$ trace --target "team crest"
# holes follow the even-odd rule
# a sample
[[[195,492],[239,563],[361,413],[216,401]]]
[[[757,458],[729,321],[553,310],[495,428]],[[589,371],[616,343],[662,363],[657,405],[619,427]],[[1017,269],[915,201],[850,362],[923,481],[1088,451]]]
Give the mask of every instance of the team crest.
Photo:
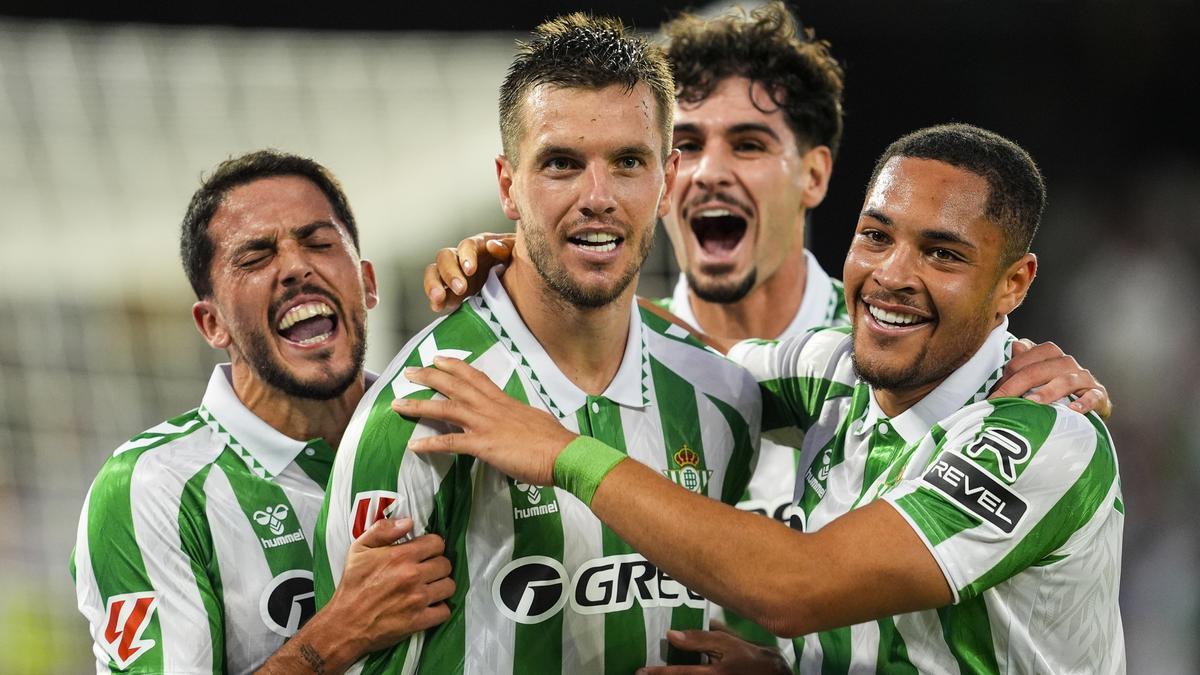
[[[690,491],[700,494],[705,494],[708,483],[714,471],[701,468],[699,455],[685,443],[672,456],[674,462],[678,468],[674,469],[667,469],[663,471],[664,475],[677,484]]]

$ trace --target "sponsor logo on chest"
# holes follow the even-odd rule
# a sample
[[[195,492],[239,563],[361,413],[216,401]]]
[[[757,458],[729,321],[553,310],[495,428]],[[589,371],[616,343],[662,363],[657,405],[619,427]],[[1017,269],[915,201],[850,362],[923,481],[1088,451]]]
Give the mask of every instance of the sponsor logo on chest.
[[[554,616],[569,604],[573,611],[580,614],[604,614],[629,609],[636,603],[644,608],[686,606],[699,609],[704,608],[706,601],[638,554],[623,554],[587,560],[571,575],[560,561],[546,556],[527,556],[513,560],[502,568],[495,578],[492,587],[493,601],[504,617],[523,624],[538,624]]]
[[[509,479],[513,490],[513,516],[515,520],[519,520],[560,512],[553,488],[537,486]]]

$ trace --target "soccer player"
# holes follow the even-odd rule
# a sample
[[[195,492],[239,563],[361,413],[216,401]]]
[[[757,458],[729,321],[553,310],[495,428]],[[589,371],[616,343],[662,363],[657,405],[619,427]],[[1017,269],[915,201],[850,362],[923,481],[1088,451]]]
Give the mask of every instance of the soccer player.
[[[708,20],[685,14],[662,27],[677,86],[673,144],[681,153],[678,176],[667,215],[663,219],[682,273],[672,296],[658,302],[700,332],[722,338],[789,338],[819,327],[848,323],[841,281],[831,278],[804,246],[806,215],[824,199],[843,130],[842,109],[843,72],[826,43],[801,30],[783,2],[770,2],[747,14],[735,13]],[[738,506],[798,527],[801,521],[792,504],[798,452],[789,445],[764,438],[756,471]],[[435,311],[468,283],[458,265],[487,264],[486,237],[467,239],[456,249],[443,249],[426,272],[425,285]],[[1050,342],[1015,360],[1015,368],[1043,360],[1002,386],[1000,393],[1018,394],[1057,375],[1091,377]],[[729,614],[723,618],[740,633],[764,644],[773,641],[768,633]],[[1080,387],[1079,411],[1107,405],[1102,387]],[[508,251],[491,245],[498,257]],[[786,652],[790,646],[785,640],[778,645]]]
[[[668,629],[698,629],[706,626],[706,602],[648,562],[597,519],[568,491],[515,482],[472,458],[424,457],[406,452],[405,445],[449,430],[441,424],[397,416],[389,408],[394,396],[425,400],[434,393],[407,380],[408,369],[449,354],[472,362],[514,400],[545,410],[558,428],[599,438],[693,494],[735,502],[746,486],[756,449],[761,405],[754,378],[670,324],[637,308],[634,293],[639,271],[651,244],[656,219],[666,212],[678,160],[670,147],[673,83],[662,50],[625,33],[620,22],[574,14],[543,23],[520,49],[499,92],[503,154],[495,161],[503,212],[518,225],[512,265],[491,272],[481,294],[420,333],[400,353],[357,409],[337,456],[317,537],[317,604],[323,603],[343,577],[342,552],[367,521],[359,516],[385,504],[414,518],[416,532],[437,532],[445,538],[457,585],[448,623],[367,660],[363,672],[578,673],[629,673],[641,666],[694,661],[698,656],[665,650],[661,638]],[[676,525],[703,530],[704,523],[687,518]]]
[[[687,494],[593,438],[576,437],[535,410],[497,396],[493,384],[458,360],[444,358],[409,377],[446,395],[449,400],[397,400],[399,413],[443,420],[464,431],[413,442],[412,452],[462,452],[479,458],[532,485],[560,485],[581,496],[603,522],[675,579],[796,641],[799,671],[1123,673],[1124,653],[1118,597],[1123,511],[1116,460],[1108,433],[1098,418],[1079,414],[1063,403],[1043,404],[1020,398],[983,399],[1010,354],[1007,315],[1022,302],[1038,268],[1029,248],[1044,208],[1044,183],[1030,156],[1009,140],[969,125],[946,125],[917,131],[891,145],[876,164],[843,273],[851,324],[774,342],[749,340],[737,344],[729,355],[753,371],[764,388],[764,429],[799,436],[802,459],[797,486],[803,533]],[[701,530],[677,527],[685,519],[705,523]],[[714,672],[746,672],[723,662]]]
[[[431,535],[390,547],[412,524],[384,519],[339,553],[345,561],[344,585],[322,611],[313,616],[312,537],[337,443],[364,388],[365,314],[377,301],[373,268],[359,257],[356,225],[347,199],[333,175],[313,160],[265,150],[223,162],[194,194],[182,224],[181,250],[185,271],[198,299],[192,308],[196,326],[210,346],[228,351],[230,363],[216,366],[199,407],[141,433],[117,449],[96,477],[83,506],[72,564],[80,609],[90,623],[98,671],[153,673],[339,672],[363,654],[446,619],[445,599],[454,591],[441,539]]]

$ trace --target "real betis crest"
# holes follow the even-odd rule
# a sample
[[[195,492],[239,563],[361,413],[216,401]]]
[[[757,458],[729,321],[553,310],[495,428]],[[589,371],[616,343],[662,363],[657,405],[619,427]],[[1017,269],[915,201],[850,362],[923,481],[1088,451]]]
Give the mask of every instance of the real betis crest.
[[[674,469],[667,469],[662,472],[675,483],[688,490],[700,494],[705,494],[708,483],[713,471],[705,469],[700,466],[700,456],[685,443],[672,455],[674,462],[679,468]]]

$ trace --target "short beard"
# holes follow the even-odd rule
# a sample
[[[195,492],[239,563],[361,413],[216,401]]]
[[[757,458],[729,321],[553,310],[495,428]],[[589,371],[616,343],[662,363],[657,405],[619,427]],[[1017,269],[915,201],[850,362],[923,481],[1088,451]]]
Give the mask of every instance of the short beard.
[[[713,303],[722,304],[731,304],[740,301],[755,287],[757,279],[757,268],[753,268],[741,281],[734,284],[715,283],[704,286],[691,271],[685,272],[686,279],[691,290],[702,300]]]
[[[351,366],[343,373],[336,373],[326,370],[328,376],[312,382],[301,381],[292,375],[275,357],[269,347],[269,338],[258,331],[251,332],[247,337],[244,353],[246,359],[262,381],[288,395],[297,398],[323,401],[333,399],[341,395],[361,376],[365,359],[366,339],[365,325],[361,317],[353,317],[354,335],[359,336],[351,345]],[[327,362],[331,355],[326,354],[323,358]],[[348,339],[355,340],[349,334]]]
[[[906,369],[893,373],[881,372],[860,361],[852,340],[852,350],[851,355],[853,366],[858,377],[876,389],[883,390],[906,390],[916,388],[937,380],[944,379],[959,366],[944,367],[933,372],[923,369],[928,351],[924,350]]]
[[[531,261],[534,267],[550,289],[565,301],[577,307],[588,309],[603,307],[615,301],[628,287],[637,275],[652,249],[654,241],[653,230],[644,235],[635,261],[615,284],[608,288],[585,288],[575,282],[551,252],[542,232],[534,227],[527,227],[525,231],[526,247]]]

